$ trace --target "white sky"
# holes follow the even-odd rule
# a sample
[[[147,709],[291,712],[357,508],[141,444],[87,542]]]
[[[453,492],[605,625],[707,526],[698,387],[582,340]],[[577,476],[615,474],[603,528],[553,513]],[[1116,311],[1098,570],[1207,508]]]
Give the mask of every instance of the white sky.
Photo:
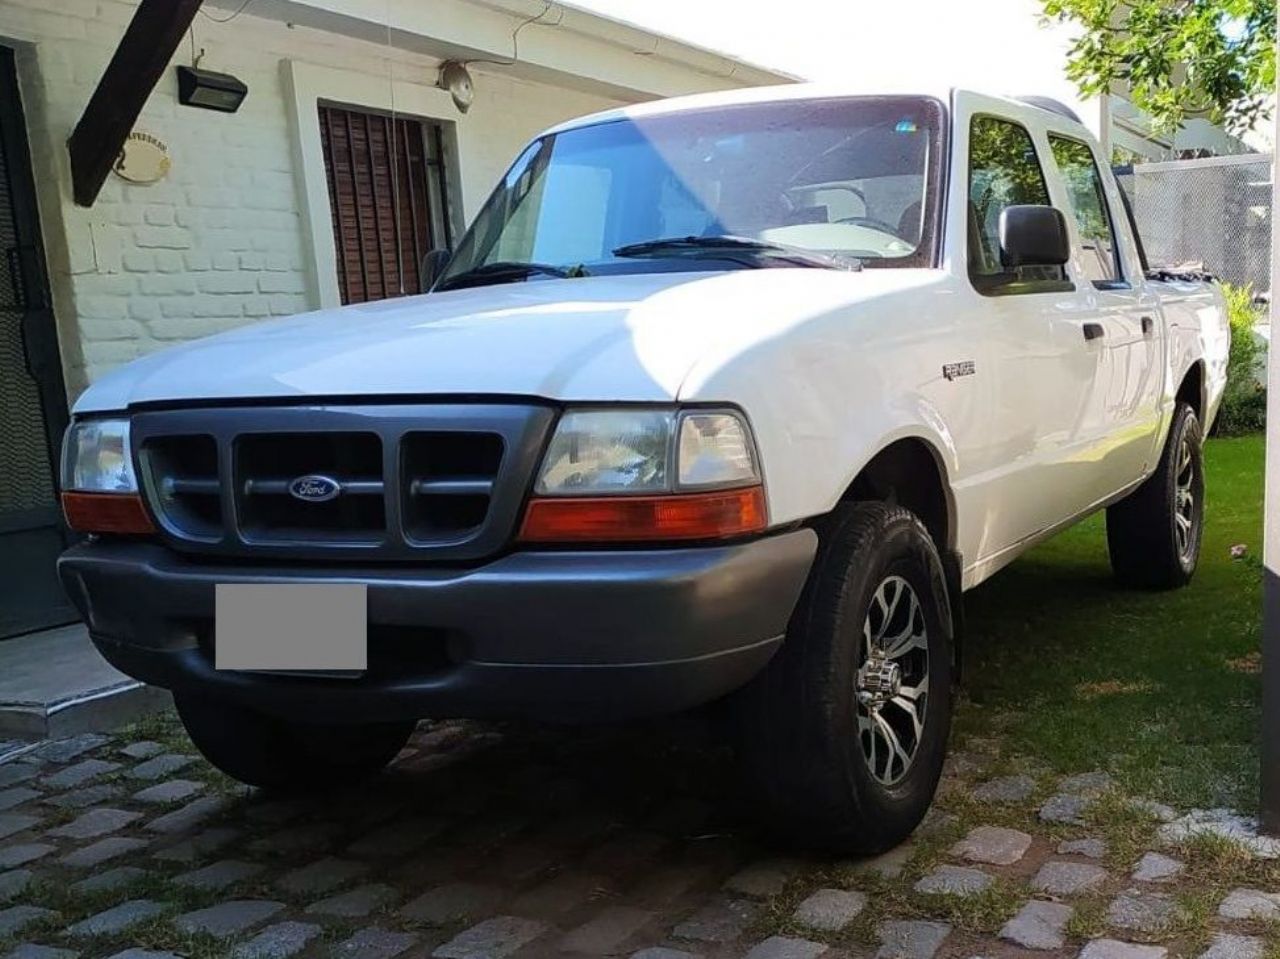
[[[847,80],[920,81],[974,87],[995,93],[1048,95],[1072,102],[1078,99],[1073,85],[1064,77],[1068,39],[1060,27],[1041,29],[1039,0],[767,0],[571,0],[579,6],[738,57],[815,80]]]

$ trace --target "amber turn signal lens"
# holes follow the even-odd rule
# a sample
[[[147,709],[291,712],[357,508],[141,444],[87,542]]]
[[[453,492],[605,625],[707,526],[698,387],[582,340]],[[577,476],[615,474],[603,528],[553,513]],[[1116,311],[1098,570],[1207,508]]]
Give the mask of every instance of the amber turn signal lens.
[[[692,494],[674,494],[651,496],[557,497],[535,498],[529,504],[519,536],[521,541],[529,543],[603,543],[714,540],[761,532],[767,526],[764,490],[757,486],[743,489]]]
[[[74,530],[85,533],[110,533],[143,535],[155,533],[156,529],[145,509],[140,496],[136,494],[64,492],[61,498],[63,509],[68,525]]]

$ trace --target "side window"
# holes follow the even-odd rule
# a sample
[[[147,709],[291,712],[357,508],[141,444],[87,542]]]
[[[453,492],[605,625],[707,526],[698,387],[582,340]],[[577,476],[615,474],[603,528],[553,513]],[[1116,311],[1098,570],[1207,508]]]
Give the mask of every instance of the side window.
[[[999,223],[1002,210],[1014,205],[1050,205],[1048,190],[1032,139],[1024,127],[1012,121],[989,116],[974,116],[970,128],[969,219],[969,274],[976,287],[983,291],[1008,288],[1007,292],[1039,292],[1038,284],[1063,282],[1066,278],[1062,267],[1024,267],[1013,270],[1006,269],[1000,260]]]
[[[1054,159],[1061,173],[1069,194],[1071,208],[1084,250],[1083,272],[1085,278],[1095,283],[1110,283],[1122,280],[1117,253],[1118,248],[1101,178],[1090,148],[1082,141],[1051,134],[1049,140]]]

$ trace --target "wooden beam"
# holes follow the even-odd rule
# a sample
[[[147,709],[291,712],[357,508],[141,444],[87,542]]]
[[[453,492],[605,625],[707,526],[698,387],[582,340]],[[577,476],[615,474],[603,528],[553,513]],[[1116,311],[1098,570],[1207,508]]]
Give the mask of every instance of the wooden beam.
[[[68,142],[75,203],[86,208],[92,206],[151,92],[167,67],[203,0],[141,0],[127,29]]]

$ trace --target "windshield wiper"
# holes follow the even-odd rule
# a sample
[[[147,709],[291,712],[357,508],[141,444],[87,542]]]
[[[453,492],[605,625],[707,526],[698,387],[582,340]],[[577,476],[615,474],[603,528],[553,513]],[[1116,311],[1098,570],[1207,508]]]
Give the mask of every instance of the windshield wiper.
[[[583,266],[561,267],[543,263],[512,261],[496,261],[471,268],[441,281],[436,290],[444,290],[458,286],[481,285],[486,282],[498,283],[519,281],[534,275],[543,275],[559,278],[578,278],[590,275]]]
[[[857,258],[828,254],[793,246],[733,235],[712,235],[661,238],[624,245],[613,250],[612,255],[623,258],[680,255],[686,253],[706,255],[719,253],[729,259],[734,258],[730,254],[776,259],[795,265],[827,269],[858,270],[863,267]]]

